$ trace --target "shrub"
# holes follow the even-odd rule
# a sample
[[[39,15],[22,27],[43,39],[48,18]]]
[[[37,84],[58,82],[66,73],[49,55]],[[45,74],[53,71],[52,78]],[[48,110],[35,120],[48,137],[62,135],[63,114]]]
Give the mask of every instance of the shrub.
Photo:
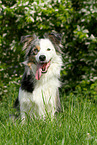
[[[20,0],[8,1],[0,1],[0,8],[1,14],[0,18],[2,23],[1,22],[1,27],[0,31],[2,34],[0,37],[0,41],[2,49],[0,49],[0,68],[1,76],[0,74],[1,83],[0,81],[1,90],[0,94],[4,93],[4,85],[6,89],[6,87],[9,83],[14,81],[14,78],[16,83],[20,83],[19,82],[20,77],[23,72],[22,66],[21,68],[21,64],[24,55],[22,51],[21,52],[20,37],[27,34],[37,33],[41,38],[45,32],[50,32],[54,30],[62,34],[63,36],[63,48],[64,56],[63,54],[64,67],[62,73],[62,79],[64,83],[62,90],[66,92],[73,90],[84,80],[88,81],[90,84],[94,84],[93,79],[97,74],[97,58],[96,60],[97,52],[97,30],[96,26],[97,22],[96,21],[97,13],[96,6],[96,2],[91,0],[92,1],[84,0],[86,1],[81,0],[81,1],[75,0],[77,1],[69,0],[58,0],[50,1],[46,0],[46,1],[42,0],[41,2],[38,0],[37,1],[29,0],[22,1]]]

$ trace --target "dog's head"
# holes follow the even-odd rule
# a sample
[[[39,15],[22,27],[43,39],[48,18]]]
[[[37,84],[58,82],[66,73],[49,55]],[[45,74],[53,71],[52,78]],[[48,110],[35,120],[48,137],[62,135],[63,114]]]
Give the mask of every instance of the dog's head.
[[[60,52],[60,47],[59,47],[61,39],[61,38],[60,34],[50,33],[52,34],[47,35],[47,33],[43,39],[40,39],[34,35],[32,37],[31,35],[23,36],[21,38],[21,42],[24,43],[23,50],[27,51],[26,52],[25,55],[26,61],[26,65],[30,67],[30,69],[33,69],[33,66],[35,70],[34,74],[36,79],[39,80],[42,74],[47,72],[53,59],[57,52]]]

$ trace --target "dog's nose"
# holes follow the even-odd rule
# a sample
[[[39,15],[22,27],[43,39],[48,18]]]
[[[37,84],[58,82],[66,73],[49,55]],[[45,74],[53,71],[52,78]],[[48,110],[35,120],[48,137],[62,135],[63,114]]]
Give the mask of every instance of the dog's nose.
[[[39,58],[40,61],[45,61],[46,57],[45,55],[40,55]]]

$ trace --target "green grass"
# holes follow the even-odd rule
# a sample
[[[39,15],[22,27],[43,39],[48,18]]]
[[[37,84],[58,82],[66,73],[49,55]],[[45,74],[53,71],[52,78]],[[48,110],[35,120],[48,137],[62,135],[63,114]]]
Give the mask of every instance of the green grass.
[[[64,96],[61,98],[63,112],[56,114],[56,118],[52,121],[48,118],[44,121],[40,119],[36,119],[30,120],[28,116],[28,118],[25,124],[22,124],[19,118],[14,121],[9,117],[9,114],[15,113],[15,111],[12,107],[13,103],[15,99],[18,94],[18,89],[11,86],[9,89],[8,94],[5,94],[7,95],[2,98],[5,98],[1,101],[0,114],[0,120],[1,118],[0,125],[0,136],[1,140],[0,141],[0,145],[97,145],[97,105],[89,101],[81,99],[82,98],[78,99],[80,97],[74,95]]]

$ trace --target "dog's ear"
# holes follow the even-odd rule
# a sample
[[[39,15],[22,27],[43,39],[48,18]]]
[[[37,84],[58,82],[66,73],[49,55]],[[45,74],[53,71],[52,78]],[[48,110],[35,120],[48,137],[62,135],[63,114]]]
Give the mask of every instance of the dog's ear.
[[[34,36],[30,35],[27,35],[25,36],[21,36],[20,44],[21,43],[23,43],[27,41]]]
[[[61,34],[53,32],[52,32],[48,34],[45,34],[45,37],[49,38],[50,40],[53,44],[57,44],[57,45],[61,43],[62,36],[61,35]]]
[[[58,33],[52,32],[48,34],[46,33],[44,36],[44,37],[49,39],[54,45],[57,52],[60,52],[62,55],[63,53],[61,50],[61,48],[64,46],[61,45],[62,35]]]
[[[33,41],[35,39],[35,35],[31,36],[33,35],[29,35],[25,36],[21,36],[21,40],[20,43],[24,43],[23,50],[24,50],[28,47],[32,40]]]

